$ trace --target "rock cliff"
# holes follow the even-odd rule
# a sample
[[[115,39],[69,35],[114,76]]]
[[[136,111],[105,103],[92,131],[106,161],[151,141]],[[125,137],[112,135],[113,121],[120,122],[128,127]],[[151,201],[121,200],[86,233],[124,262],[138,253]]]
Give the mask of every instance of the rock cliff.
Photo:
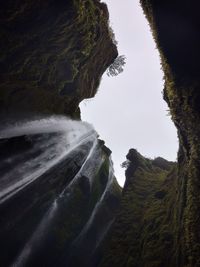
[[[142,7],[151,27],[152,33],[160,53],[161,61],[165,79],[164,98],[168,104],[173,121],[177,127],[179,140],[178,165],[164,176],[163,164],[156,166],[162,169],[155,172],[155,162],[152,161],[150,165],[143,166],[138,168],[138,157],[142,163],[142,158],[135,152],[136,158],[130,158],[130,151],[128,157],[131,162],[126,172],[127,180],[123,193],[121,208],[113,231],[109,248],[101,266],[117,266],[176,267],[193,267],[200,266],[200,232],[199,221],[200,199],[199,195],[200,179],[200,113],[199,104],[200,94],[199,87],[200,37],[199,33],[200,23],[198,12],[199,6],[199,1],[175,1],[141,0]]]
[[[75,145],[65,145],[65,139],[69,142],[66,136],[69,132],[55,132],[41,133],[35,134],[25,134],[0,140],[1,151],[0,155],[1,163],[0,171],[1,175],[0,184],[1,188],[0,195],[0,247],[1,251],[0,260],[2,266],[67,266],[94,266],[102,250],[101,245],[114,221],[120,198],[121,190],[114,176],[112,164],[110,157],[111,151],[105,147],[103,142],[96,139],[95,135],[85,135],[80,139],[76,139]],[[75,129],[78,122],[73,123]],[[42,120],[43,128],[46,122]],[[68,121],[61,123],[69,125]],[[34,122],[36,127],[39,122]]]
[[[193,1],[190,3],[187,1],[157,1],[149,0],[145,1],[141,0],[141,4],[148,19],[161,56],[162,64],[165,75],[165,82],[164,97],[169,106],[172,118],[177,128],[180,142],[178,157],[178,198],[177,209],[179,212],[176,223],[179,230],[177,234],[178,243],[176,249],[180,252],[175,256],[179,259],[175,260],[174,266],[189,266],[194,267],[200,265],[200,239],[199,216],[200,200],[199,196],[200,174],[200,157],[199,159],[200,143],[199,135],[200,127],[200,114],[199,103],[200,95],[199,88],[200,82],[199,73],[200,55],[199,51],[200,43],[200,37],[199,32],[200,24],[198,12],[200,6],[198,1]]]
[[[141,0],[141,4],[151,27],[153,35],[159,50],[165,79],[164,98],[168,103],[172,119],[177,127],[180,144],[177,163],[169,162],[161,158],[151,160],[144,157],[132,148],[127,155],[126,181],[119,210],[116,217],[120,196],[120,189],[113,175],[109,149],[89,131],[83,139],[77,139],[76,132],[63,130],[73,141],[70,145],[63,136],[63,131],[54,125],[50,132],[45,130],[45,124],[37,131],[40,120],[35,123],[24,128],[20,135],[17,126],[5,133],[9,117],[9,125],[14,125],[13,118],[33,120],[35,116],[59,114],[80,118],[78,106],[83,99],[93,97],[97,91],[102,74],[118,55],[117,50],[108,27],[109,15],[106,5],[97,0],[47,0],[41,1],[9,0],[1,3],[0,16],[0,68],[0,117],[1,121],[0,138],[1,179],[0,204],[0,231],[1,265],[28,266],[67,266],[134,267],[200,267],[200,199],[199,195],[200,181],[200,117],[199,64],[200,60],[199,9],[198,1],[177,1]],[[61,155],[55,152],[69,153],[61,161],[57,162]],[[78,141],[79,147],[78,153],[72,145]],[[95,142],[95,157],[91,157],[92,151]],[[30,172],[28,176],[23,177],[26,170]],[[46,170],[48,163],[51,168]]]
[[[114,224],[110,233],[110,241],[105,248],[104,256],[100,266],[106,267],[111,266],[125,266],[134,267],[138,266],[159,267],[165,267],[174,266],[173,251],[173,247],[176,240],[176,231],[178,230],[175,223],[177,211],[177,206],[176,196],[178,188],[177,179],[177,167],[176,163],[167,161],[161,158],[157,158],[153,160],[145,158],[134,149],[131,149],[127,155],[126,183],[122,193],[122,198],[119,211]]]
[[[2,3],[0,14],[0,20],[1,24],[0,31],[1,40],[0,45],[0,66],[1,70],[0,83],[0,114],[16,113],[65,114],[70,115],[75,113],[78,109],[78,105],[83,99],[93,97],[97,90],[102,75],[107,68],[114,60],[117,56],[117,48],[113,43],[109,32],[108,23],[109,17],[106,5],[97,0],[81,0],[56,1],[50,0],[41,1],[9,0]]]
[[[105,146],[103,141],[98,140],[98,136],[90,126],[78,121],[74,121],[54,116],[57,114],[80,119],[79,104],[83,99],[93,97],[96,93],[103,73],[118,55],[116,46],[113,42],[111,33],[109,29],[109,14],[106,5],[97,0],[47,0],[41,1],[9,0],[1,3],[0,16],[0,66],[1,70],[0,79],[0,158],[1,162],[0,171],[0,266],[6,266],[82,266],[94,266],[99,260],[102,248],[102,244],[115,218],[115,214],[119,204],[121,190],[114,176],[110,150]]]

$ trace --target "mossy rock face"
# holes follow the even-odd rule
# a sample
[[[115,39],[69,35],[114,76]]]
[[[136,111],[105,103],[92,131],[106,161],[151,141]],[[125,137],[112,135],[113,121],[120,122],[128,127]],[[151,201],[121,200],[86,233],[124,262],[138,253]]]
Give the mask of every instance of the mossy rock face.
[[[9,0],[2,3],[0,10],[0,35],[1,39],[0,46],[0,122],[8,122],[8,118],[23,118],[35,117],[46,114],[63,114],[80,119],[79,103],[84,99],[93,97],[96,93],[103,73],[118,55],[117,48],[110,35],[109,28],[109,13],[106,5],[98,0],[34,0]],[[0,265],[5,266],[15,265],[16,261],[21,261],[21,265],[34,266],[66,266],[66,262],[69,262],[68,266],[84,266],[88,267],[99,255],[102,242],[115,217],[119,202],[121,190],[114,178],[110,185],[109,192],[105,191],[109,182],[111,163],[109,159],[111,152],[103,143],[99,140],[98,147],[100,155],[88,168],[96,169],[94,173],[87,172],[75,179],[88,155],[89,144],[80,145],[80,152],[72,151],[69,157],[47,171],[29,185],[0,206],[0,231],[1,247]],[[0,160],[10,154],[24,153],[34,145],[34,136],[29,139],[24,136],[5,140],[0,143]],[[74,247],[73,244],[87,224],[94,212],[96,217],[95,222],[88,226],[84,239],[87,244],[87,249],[92,249],[93,254],[88,251],[84,256],[81,252],[84,244]],[[69,260],[75,250],[79,262]],[[96,211],[97,205],[102,206]],[[102,197],[102,203],[98,204]],[[98,238],[98,246],[95,242]]]
[[[131,149],[128,154],[129,165],[126,174],[126,181],[122,196],[121,205],[115,222],[110,234],[110,238],[105,249],[105,253],[102,261],[98,266],[105,267],[114,266],[123,267],[127,266],[134,267],[140,267],[144,266],[151,267],[165,267],[174,266],[174,260],[169,256],[173,253],[174,245],[176,242],[175,238],[176,226],[175,222],[177,197],[176,193],[177,187],[177,178],[176,163],[170,162],[160,158],[158,162],[165,162],[164,167],[159,167],[154,165],[154,160],[147,159],[140,155],[135,149]]]
[[[79,104],[83,99],[93,97],[97,90],[102,74],[113,61],[117,55],[117,50],[110,37],[108,27],[108,13],[107,6],[101,3],[97,0],[93,1],[89,0],[49,1],[36,1],[10,0],[2,3],[0,13],[1,21],[0,34],[1,38],[0,49],[0,65],[1,69],[0,84],[0,113],[2,114],[21,112],[73,114],[76,110]]]
[[[177,128],[180,143],[178,157],[179,165],[178,188],[179,202],[177,208],[179,212],[179,216],[176,223],[179,230],[176,235],[178,240],[177,245],[177,249],[180,253],[177,258],[179,259],[177,266],[187,266],[194,267],[199,266],[200,258],[200,229],[199,225],[200,217],[199,213],[200,207],[200,199],[199,195],[200,181],[200,110],[199,106],[200,94],[200,78],[199,74],[200,64],[200,51],[199,53],[200,42],[199,27],[200,29],[199,16],[199,11],[200,6],[199,1],[168,1],[146,0],[141,0],[144,11],[148,19],[161,56],[161,60],[165,77],[164,97],[169,106],[172,118]]]
[[[142,6],[149,23],[160,54],[165,81],[164,98],[168,104],[172,118],[177,128],[179,140],[178,165],[169,170],[165,160],[158,158],[145,165],[144,160],[138,164],[138,156],[126,171],[127,178],[122,199],[121,208],[111,235],[111,242],[100,266],[107,267],[111,266],[150,267],[200,267],[200,229],[199,225],[200,219],[200,145],[200,78],[199,74],[200,64],[200,54],[199,50],[200,44],[199,1],[178,1],[140,0]],[[131,160],[129,151],[128,159]]]

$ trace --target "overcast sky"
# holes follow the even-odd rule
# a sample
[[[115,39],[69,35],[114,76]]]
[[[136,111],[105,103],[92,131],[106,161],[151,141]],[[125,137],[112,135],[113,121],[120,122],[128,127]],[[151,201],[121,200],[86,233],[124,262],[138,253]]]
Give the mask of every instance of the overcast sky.
[[[118,44],[119,53],[126,56],[127,62],[123,73],[116,77],[108,77],[105,73],[96,97],[90,100],[86,100],[81,103],[81,107],[82,119],[93,124],[99,134],[101,139],[105,140],[106,144],[112,151],[112,158],[114,162],[115,173],[120,185],[123,185],[125,179],[124,170],[120,166],[130,148],[136,148],[142,155],[153,158],[161,156],[169,160],[176,160],[178,146],[176,130],[168,115],[168,107],[162,98],[163,80],[163,74],[161,70],[158,52],[155,47],[148,24],[144,16],[138,0],[106,0],[110,14],[110,21],[111,25],[114,30]]]

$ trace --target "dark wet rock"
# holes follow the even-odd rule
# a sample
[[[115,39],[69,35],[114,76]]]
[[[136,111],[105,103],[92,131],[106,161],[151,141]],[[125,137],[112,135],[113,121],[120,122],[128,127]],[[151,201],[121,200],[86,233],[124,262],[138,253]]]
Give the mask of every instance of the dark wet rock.
[[[102,74],[117,56],[117,49],[110,37],[108,26],[108,21],[109,17],[108,13],[107,6],[97,0],[93,1],[88,0],[50,1],[39,1],[9,0],[1,4],[0,17],[1,26],[0,31],[1,40],[0,49],[0,65],[1,69],[0,82],[0,114],[6,115],[15,113],[64,114],[77,116],[76,112],[79,104],[83,99],[92,97],[96,94]]]
[[[130,149],[127,155],[128,162],[126,172],[126,181],[122,193],[121,205],[114,223],[110,232],[109,240],[105,246],[103,257],[100,261],[98,266],[106,267],[113,266],[144,266],[143,263],[146,259],[148,261],[147,266],[169,266],[170,259],[168,257],[172,251],[172,245],[174,241],[174,237],[175,225],[168,222],[173,218],[173,213],[176,208],[174,200],[176,196],[177,184],[177,176],[176,163],[169,162],[165,160],[165,164],[164,168],[159,167],[154,165],[154,161],[143,157],[136,149]]]
[[[200,267],[200,229],[199,225],[200,219],[200,144],[200,107],[199,103],[200,97],[200,78],[199,74],[200,60],[200,38],[199,31],[200,27],[199,12],[200,5],[198,1],[176,1],[140,0],[142,7],[150,25],[153,36],[160,54],[165,83],[163,95],[168,105],[172,119],[177,129],[179,141],[178,164],[168,162],[161,158],[157,158],[152,161],[143,160],[139,165],[137,154],[134,150],[128,156],[130,161],[126,173],[126,184],[123,193],[120,210],[111,234],[110,243],[100,266],[107,267],[113,266],[124,267],[141,267],[145,266],[152,267]]]
[[[80,119],[79,103],[84,99],[94,97],[97,91],[102,75],[118,54],[116,45],[112,41],[109,31],[109,13],[106,5],[98,0],[74,0],[64,1],[46,0],[42,1],[8,0],[1,4],[0,13],[0,66],[1,70],[0,81],[0,112],[1,130],[7,125],[14,125],[16,120],[22,121],[37,118],[45,114],[51,115],[60,114]],[[66,158],[48,170],[11,197],[0,203],[0,247],[1,251],[0,264],[4,267],[19,263],[29,266],[66,266],[66,261],[73,252],[73,243],[87,223],[99,201],[103,198],[103,207],[97,211],[96,224],[89,228],[85,240],[93,250],[93,254],[85,256],[80,253],[79,258],[81,266],[87,266],[87,262],[93,262],[100,252],[106,230],[111,226],[110,221],[114,220],[120,197],[121,190],[115,178],[112,182],[109,195],[111,205],[106,206],[103,196],[109,182],[111,163],[109,159],[111,151],[99,141],[100,156],[88,168],[88,173],[81,174],[77,181],[76,176],[82,168],[91,148],[91,142],[81,145],[78,152],[74,151]],[[41,136],[34,135],[0,139],[0,156],[1,164],[0,168],[1,180],[4,173],[13,170],[11,180],[19,173],[24,160],[30,164],[45,150],[44,146],[36,151],[34,146],[39,140]],[[46,140],[51,139],[52,135],[45,134]],[[96,247],[96,237],[99,241],[99,246]],[[90,169],[94,168],[95,172],[91,174]],[[33,167],[40,167],[40,162]],[[81,251],[83,245],[76,250]],[[9,160],[15,157],[14,162]],[[53,156],[50,152],[49,159]]]
[[[88,168],[94,168],[94,172],[89,171],[89,176],[79,174],[91,148],[92,144],[89,142],[80,146],[78,151],[72,151],[68,157],[50,169],[29,185],[4,202],[0,204],[0,248],[2,252],[0,256],[0,260],[3,266],[9,266],[17,263],[18,255],[25,255],[26,261],[24,262],[30,266],[36,266],[40,265],[49,266],[65,266],[67,260],[71,259],[71,254],[75,255],[79,258],[80,264],[75,260],[70,262],[68,266],[74,266],[75,261],[78,266],[87,266],[87,263],[94,261],[101,251],[101,242],[103,242],[105,233],[109,229],[119,206],[121,192],[115,178],[107,189],[107,187],[110,182],[110,168],[112,168],[109,158],[101,148],[99,154],[100,158]],[[10,144],[16,143],[9,152],[10,157],[19,152],[18,147],[21,146],[20,155],[21,165],[23,165],[23,153],[31,150],[37,143],[40,135],[28,137],[24,136],[4,141]],[[96,215],[87,229],[86,233],[83,237],[86,243],[76,244],[76,250],[73,244],[86,226],[95,210]],[[93,255],[88,252],[85,256],[81,251],[88,246],[93,251]],[[11,165],[5,165],[1,171],[1,175],[10,170],[5,167],[13,169]],[[30,254],[26,259],[26,250],[32,249]],[[99,246],[95,247],[97,237]],[[101,157],[104,162],[99,166]],[[39,155],[43,151],[37,151]],[[79,175],[78,179],[75,177]],[[16,163],[20,166],[19,162]]]

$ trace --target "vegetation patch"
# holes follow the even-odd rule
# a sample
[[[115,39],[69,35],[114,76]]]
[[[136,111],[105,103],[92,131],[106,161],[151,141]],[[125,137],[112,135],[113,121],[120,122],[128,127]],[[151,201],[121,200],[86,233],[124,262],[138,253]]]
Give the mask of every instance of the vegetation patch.
[[[103,260],[99,266],[105,267],[112,266],[127,266],[134,267],[138,266],[155,267],[165,267],[173,266],[173,261],[170,256],[175,248],[176,240],[176,209],[177,197],[176,193],[177,187],[177,177],[176,164],[172,162],[168,162],[163,159],[158,162],[165,162],[164,168],[160,167],[154,165],[154,160],[147,159],[141,156],[136,150],[132,149],[127,156],[129,160],[129,165],[126,174],[126,182],[122,197],[120,209],[112,230],[109,244],[106,248]]]

